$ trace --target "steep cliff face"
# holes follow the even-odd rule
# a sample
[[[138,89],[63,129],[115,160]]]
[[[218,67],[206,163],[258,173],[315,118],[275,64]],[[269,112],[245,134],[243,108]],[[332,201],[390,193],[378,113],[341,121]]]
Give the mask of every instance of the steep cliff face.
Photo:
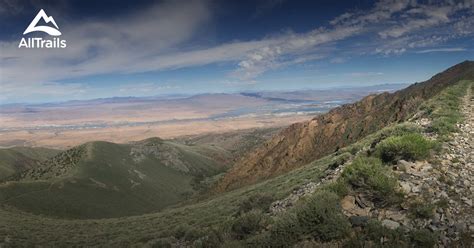
[[[295,123],[274,136],[262,145],[242,158],[223,178],[216,187],[216,191],[223,191],[254,183],[266,178],[272,177],[294,169],[333,152],[358,140],[390,124],[402,121],[412,116],[415,111],[423,101],[433,96],[448,86],[464,79],[474,79],[474,62],[466,61],[452,67],[422,83],[416,83],[407,88],[391,94],[385,93],[374,95],[370,95],[355,103],[346,105],[336,108],[325,114],[305,122]]]

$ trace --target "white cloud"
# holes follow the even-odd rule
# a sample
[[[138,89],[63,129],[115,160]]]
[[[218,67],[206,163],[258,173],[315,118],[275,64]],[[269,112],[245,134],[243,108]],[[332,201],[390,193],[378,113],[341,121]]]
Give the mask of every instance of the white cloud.
[[[354,72],[347,74],[352,77],[366,77],[381,76],[385,74],[381,72],[380,72]]]
[[[359,26],[351,26],[347,27],[341,27],[328,30],[320,28],[304,34],[294,35],[289,35],[281,38],[274,44],[257,49],[248,53],[245,59],[238,63],[238,68],[234,74],[240,78],[245,79],[253,78],[268,70],[274,69],[285,65],[289,65],[297,63],[301,63],[312,60],[320,59],[324,56],[317,54],[317,47],[321,45],[341,40],[359,33],[361,29]],[[316,54],[310,54],[313,50]]]
[[[18,40],[0,42],[0,93],[4,99],[9,99],[33,95],[37,92],[70,95],[87,91],[87,87],[80,85],[53,83],[61,80],[101,74],[118,73],[122,74],[172,69],[224,62],[235,63],[235,70],[230,73],[230,82],[254,82],[256,77],[268,71],[313,60],[327,59],[332,63],[342,63],[347,58],[367,54],[389,56],[402,54],[408,51],[428,47],[434,50],[436,46],[452,39],[474,35],[474,21],[473,0],[437,3],[427,2],[420,4],[413,0],[383,0],[376,3],[373,8],[366,11],[355,10],[340,15],[323,27],[317,27],[305,33],[297,33],[263,34],[270,35],[260,39],[233,42],[215,45],[190,43],[212,20],[210,1],[166,1],[134,14],[130,14],[114,20],[90,20],[79,23],[58,23],[63,33],[62,38],[68,41],[68,49],[18,49],[17,46],[22,34],[18,34]],[[341,46],[338,42],[362,35],[366,36],[362,42]]]
[[[416,53],[425,53],[442,52],[458,52],[465,51],[468,49],[457,47],[455,48],[441,48],[429,49],[417,51]]]

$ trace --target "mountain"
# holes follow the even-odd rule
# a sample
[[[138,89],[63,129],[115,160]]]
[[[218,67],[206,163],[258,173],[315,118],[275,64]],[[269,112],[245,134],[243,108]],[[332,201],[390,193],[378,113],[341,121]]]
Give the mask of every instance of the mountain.
[[[245,150],[250,149],[261,143],[279,129],[251,129],[225,133],[188,136],[170,140],[151,138],[126,144],[121,144],[99,141],[86,143],[64,151],[36,148],[20,147],[0,150],[1,166],[0,202],[27,212],[65,218],[103,218],[133,215],[156,211],[183,201],[206,190],[212,182],[228,169]]]
[[[438,93],[446,87],[455,83],[462,79],[474,79],[474,62],[466,61],[452,67],[424,82],[414,84],[402,90],[392,93],[386,93],[370,95],[355,103],[341,106],[308,121],[294,124],[285,129],[260,146],[243,157],[222,179],[216,187],[217,192],[229,190],[253,183],[285,173],[331,153],[393,123],[401,122],[411,116],[421,103]]]
[[[52,157],[61,151],[57,150],[51,149],[46,148],[22,147],[14,147],[8,148],[0,149],[0,180],[8,177],[12,175],[34,167],[42,161]]]
[[[100,218],[138,214],[160,209],[186,199],[197,191],[194,187],[195,179],[221,173],[226,169],[225,165],[208,156],[208,154],[219,153],[225,156],[225,151],[201,146],[188,146],[155,138],[145,140],[128,144],[117,144],[106,142],[90,142],[59,153],[50,159],[43,161],[38,165],[8,178],[8,182],[0,186],[0,201],[25,211],[40,214],[72,218]]]

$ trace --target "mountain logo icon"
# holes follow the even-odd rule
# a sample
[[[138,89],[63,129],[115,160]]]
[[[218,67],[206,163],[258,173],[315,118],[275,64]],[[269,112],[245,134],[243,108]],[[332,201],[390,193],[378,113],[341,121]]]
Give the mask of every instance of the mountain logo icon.
[[[60,32],[57,24],[52,16],[47,16],[47,15],[43,9],[41,9],[30,24],[26,29],[23,34],[24,35],[33,32],[39,31],[44,32],[52,36],[60,36],[62,32]],[[56,28],[48,26],[37,26],[37,25],[41,18],[42,19],[43,19],[45,23],[52,23]]]

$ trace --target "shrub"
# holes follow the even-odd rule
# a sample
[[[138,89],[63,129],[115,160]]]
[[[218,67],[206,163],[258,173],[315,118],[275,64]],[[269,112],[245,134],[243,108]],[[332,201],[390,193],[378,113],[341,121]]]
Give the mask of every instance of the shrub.
[[[203,236],[204,236],[204,232],[200,229],[194,228],[195,227],[190,227],[186,232],[184,235],[184,240],[189,241],[193,241],[198,239]]]
[[[455,124],[459,121],[459,118],[442,116],[444,117],[440,117],[433,120],[429,128],[428,129],[429,132],[434,132],[442,136],[458,130]]]
[[[391,247],[395,248],[400,247],[433,247],[436,243],[437,235],[425,229],[407,231],[406,229],[400,228],[393,230],[390,229],[381,225],[379,221],[373,219],[368,221],[368,225],[362,230],[344,243],[342,247],[351,247]]]
[[[300,205],[296,210],[296,215],[302,232],[313,236],[314,237],[323,241],[327,241],[343,237],[348,234],[350,226],[349,222],[340,210],[339,201],[339,197],[335,194],[328,191],[320,191],[304,201],[303,205]]]
[[[207,230],[204,234],[193,242],[193,247],[197,248],[201,247],[206,248],[214,248],[221,247],[222,242],[219,234],[214,230]]]
[[[449,207],[449,202],[447,198],[443,197],[439,199],[439,201],[435,203],[436,207],[440,208],[445,209]]]
[[[385,162],[394,162],[401,159],[415,161],[413,160],[417,160],[424,159],[428,157],[432,148],[434,148],[434,142],[428,140],[421,135],[413,133],[414,134],[407,134],[400,136],[392,136],[386,139],[379,143],[376,147],[376,154]]]
[[[436,206],[432,204],[424,202],[420,200],[419,200],[412,203],[411,203],[410,207],[410,211],[413,217],[418,218],[422,218],[427,219],[433,217]]]
[[[388,137],[389,136],[402,136],[408,134],[414,134],[421,133],[421,128],[415,124],[411,123],[402,123],[400,124],[394,125],[393,127],[385,129],[382,132],[382,136]]]
[[[187,232],[191,227],[189,225],[185,224],[181,224],[174,229],[173,234],[174,232],[173,236],[178,239],[184,238],[184,237]]]
[[[331,183],[325,187],[325,189],[332,192],[336,194],[340,197],[343,197],[347,195],[349,191],[347,183],[344,179],[345,178],[340,178],[334,182]]]
[[[437,241],[437,234],[433,233],[426,229],[422,229],[418,230],[415,230],[411,232],[410,237],[411,243],[416,247],[424,247],[428,248],[433,247],[436,245]]]
[[[332,163],[327,167],[330,169],[335,169],[346,162],[347,161],[351,158],[351,153],[347,152],[345,152],[339,155],[334,158]]]
[[[299,239],[301,232],[300,226],[296,214],[292,212],[287,212],[278,218],[275,222],[271,227],[269,232],[262,238],[263,242],[258,245],[261,247],[289,247],[297,242]]]
[[[271,194],[267,193],[258,193],[253,195],[252,195],[242,201],[239,205],[239,212],[242,213],[248,212],[254,209],[256,209],[260,210],[264,212],[267,212],[272,202],[275,201],[275,197]]]
[[[235,238],[240,240],[263,229],[269,221],[267,216],[263,214],[260,210],[252,210],[248,212],[243,214],[236,219],[234,221],[231,228],[232,236]]]
[[[364,233],[367,239],[377,244],[376,247],[407,247],[406,240],[402,230],[400,229],[392,230],[386,227],[382,226],[380,222],[376,220],[370,220],[366,228],[364,229]]]
[[[159,239],[153,240],[147,243],[148,248],[149,247],[155,248],[169,248],[173,247],[173,244],[177,241],[172,238],[161,238]]]
[[[380,159],[371,157],[360,157],[355,159],[353,163],[346,167],[342,174],[342,178],[355,187],[369,190],[372,194],[375,200],[381,203],[393,203],[399,201],[400,195],[396,190],[397,182],[396,178],[395,178],[390,175],[387,167],[383,165]]]

